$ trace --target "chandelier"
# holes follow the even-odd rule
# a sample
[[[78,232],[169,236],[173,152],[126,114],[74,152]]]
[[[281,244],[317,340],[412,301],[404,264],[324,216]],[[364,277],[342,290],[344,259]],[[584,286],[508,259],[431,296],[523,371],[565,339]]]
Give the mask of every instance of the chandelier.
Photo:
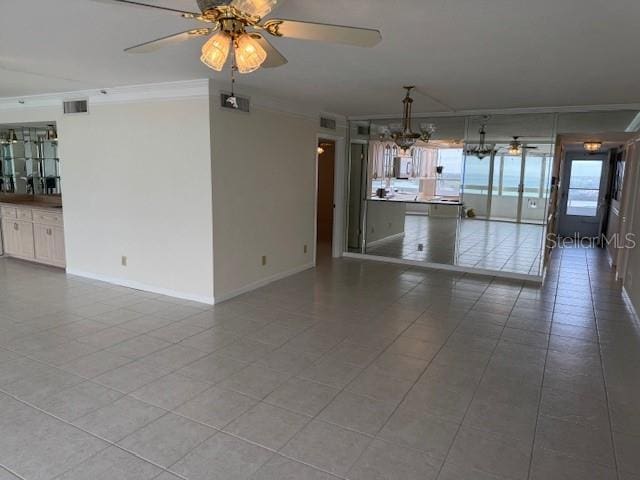
[[[399,148],[405,151],[414,146],[418,140],[425,142],[429,142],[434,130],[433,125],[421,125],[421,133],[414,133],[411,128],[412,116],[412,106],[413,100],[410,95],[415,86],[405,86],[406,91],[406,95],[403,101],[404,108],[403,111],[403,119],[401,129],[392,132],[391,137]]]
[[[479,131],[480,137],[479,144],[474,146],[468,147],[465,150],[465,154],[468,156],[474,156],[481,160],[488,156],[492,155],[496,153],[495,145],[486,145],[486,123],[482,123]]]

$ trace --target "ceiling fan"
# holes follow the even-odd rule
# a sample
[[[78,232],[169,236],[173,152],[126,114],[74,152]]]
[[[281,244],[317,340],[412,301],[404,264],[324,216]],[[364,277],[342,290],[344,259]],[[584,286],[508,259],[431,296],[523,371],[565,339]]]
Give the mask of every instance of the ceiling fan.
[[[262,32],[277,37],[322,41],[365,47],[373,47],[381,41],[381,35],[378,30],[283,19],[263,19],[278,5],[278,0],[196,0],[201,12],[194,12],[131,0],[93,0],[98,2],[148,8],[179,15],[186,19],[198,20],[208,25],[149,41],[124,50],[130,53],[148,53],[169,45],[196,38],[210,37],[202,47],[201,62],[218,72],[222,70],[232,49],[234,57],[233,69],[241,73],[250,73],[261,67],[268,68],[281,66],[287,63],[286,58],[263,36]]]
[[[508,144],[507,150],[510,155],[520,155],[523,149],[538,149],[538,146],[529,146],[519,141],[520,136],[512,136],[513,140]]]

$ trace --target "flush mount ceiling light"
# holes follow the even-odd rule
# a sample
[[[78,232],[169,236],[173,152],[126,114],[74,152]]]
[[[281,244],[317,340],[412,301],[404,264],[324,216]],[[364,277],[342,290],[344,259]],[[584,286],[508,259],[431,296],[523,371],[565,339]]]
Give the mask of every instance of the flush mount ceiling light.
[[[489,119],[489,117],[485,116],[479,130],[480,137],[478,145],[472,146],[465,149],[465,154],[468,156],[474,156],[481,160],[488,156],[492,155],[496,153],[495,145],[490,145],[486,144],[486,123]]]
[[[400,128],[392,130],[391,137],[398,146],[404,151],[405,151],[414,146],[419,139],[425,142],[429,141],[435,129],[432,124],[421,124],[421,133],[414,133],[411,128],[412,118],[412,106],[413,100],[410,95],[415,86],[405,86],[406,92],[405,98],[403,100],[403,120]]]
[[[197,0],[200,12],[192,12],[129,0],[93,0],[98,2],[148,8],[181,15],[184,19],[195,20],[205,23],[206,27],[198,28],[167,36],[125,49],[130,53],[146,53],[155,51],[165,46],[196,38],[210,37],[202,47],[201,60],[205,65],[217,71],[222,70],[232,51],[234,60],[233,66],[240,74],[253,72],[261,67],[268,68],[281,66],[287,63],[286,58],[268,42],[263,33],[278,37],[323,41],[371,48],[380,42],[381,36],[378,30],[299,21],[275,19],[263,20],[278,4],[278,0]]]
[[[599,152],[602,147],[602,142],[596,141],[587,141],[589,142],[584,142],[583,146],[586,151],[592,153]]]
[[[532,146],[526,145],[519,141],[520,136],[514,136],[512,141],[510,142],[507,150],[508,154],[514,156],[518,156],[522,154],[523,149],[526,150],[538,149],[538,146]]]

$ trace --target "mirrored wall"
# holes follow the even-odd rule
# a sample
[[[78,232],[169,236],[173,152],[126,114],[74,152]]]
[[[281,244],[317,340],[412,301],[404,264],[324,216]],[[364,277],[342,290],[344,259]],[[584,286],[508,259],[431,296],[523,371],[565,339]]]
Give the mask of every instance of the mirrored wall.
[[[447,265],[522,276],[541,277],[543,269],[542,260],[551,190],[556,139],[559,134],[569,134],[624,131],[634,122],[638,111],[617,112],[551,113],[507,115],[446,116],[414,119],[412,129],[416,132],[431,131],[429,141],[417,140],[413,146],[402,150],[393,137],[400,119],[353,121],[350,126],[351,144],[349,177],[348,252],[427,265]]]
[[[0,194],[34,195],[57,196],[61,194],[60,161],[58,155],[58,141],[56,125],[52,124],[12,125],[0,125]]]

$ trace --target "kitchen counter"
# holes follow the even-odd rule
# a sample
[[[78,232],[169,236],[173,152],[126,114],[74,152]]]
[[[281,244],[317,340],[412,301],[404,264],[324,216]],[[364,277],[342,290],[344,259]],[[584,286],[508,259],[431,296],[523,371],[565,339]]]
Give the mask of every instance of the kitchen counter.
[[[414,195],[406,195],[400,194],[392,197],[381,198],[377,197],[372,197],[368,200],[372,201],[389,202],[398,202],[418,204],[435,205],[446,205],[461,206],[464,204],[459,200],[448,200],[441,197],[433,197],[429,199],[422,199]]]
[[[56,198],[43,200],[27,196],[16,196],[16,198],[12,198],[11,196],[6,196],[0,195],[0,204],[20,206],[29,208],[44,209],[62,210],[61,198]]]

